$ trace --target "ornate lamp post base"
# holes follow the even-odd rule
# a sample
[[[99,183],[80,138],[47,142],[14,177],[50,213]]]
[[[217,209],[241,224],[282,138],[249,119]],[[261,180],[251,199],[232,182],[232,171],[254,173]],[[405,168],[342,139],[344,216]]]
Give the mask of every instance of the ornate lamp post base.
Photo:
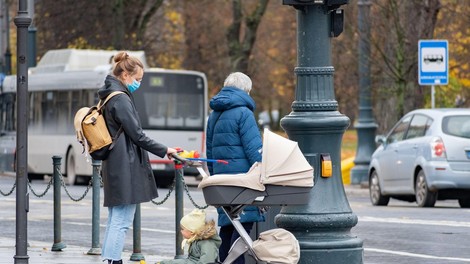
[[[294,70],[297,77],[296,98],[292,105],[292,112],[281,120],[281,125],[291,140],[297,141],[301,150],[314,169],[314,186],[310,194],[309,204],[301,206],[284,206],[274,220],[278,226],[291,231],[299,241],[301,250],[300,263],[319,263],[350,264],[363,263],[363,241],[350,233],[350,229],[357,224],[358,218],[351,210],[343,187],[340,164],[340,153],[342,137],[350,122],[349,118],[338,112],[338,104],[334,97],[333,78],[334,69],[331,65],[331,55],[330,38],[339,35],[342,29],[342,11],[337,9],[340,5],[349,2],[340,0],[328,1],[284,0],[284,4],[293,5],[297,10],[298,29],[297,33],[298,45],[298,67]],[[328,2],[334,3],[329,6]]]

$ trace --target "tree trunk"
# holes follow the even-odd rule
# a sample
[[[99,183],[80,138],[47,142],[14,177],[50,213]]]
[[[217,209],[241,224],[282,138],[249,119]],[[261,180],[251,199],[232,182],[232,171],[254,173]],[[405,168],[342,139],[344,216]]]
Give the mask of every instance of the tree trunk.
[[[376,32],[375,37],[372,43],[376,50],[375,71],[381,74],[380,83],[375,83],[374,87],[380,87],[377,92],[378,96],[376,111],[376,119],[381,121],[378,131],[383,132],[391,128],[400,117],[412,110],[424,106],[424,97],[423,88],[418,85],[418,40],[423,39],[428,39],[432,38],[440,6],[440,0],[383,0],[375,2],[375,13],[373,25]],[[383,107],[391,102],[393,107],[387,108]]]
[[[124,5],[123,0],[115,0],[112,8],[113,12],[113,27],[114,31],[113,40],[113,45],[115,49],[120,50],[123,48],[124,38],[125,27],[123,13]]]
[[[238,71],[248,73],[249,60],[256,38],[256,32],[267,7],[269,0],[260,0],[257,4],[253,12],[245,18],[245,23],[243,28],[243,8],[241,0],[233,0],[232,3],[233,20],[227,31],[227,37],[232,71]],[[241,35],[243,31],[244,36]]]

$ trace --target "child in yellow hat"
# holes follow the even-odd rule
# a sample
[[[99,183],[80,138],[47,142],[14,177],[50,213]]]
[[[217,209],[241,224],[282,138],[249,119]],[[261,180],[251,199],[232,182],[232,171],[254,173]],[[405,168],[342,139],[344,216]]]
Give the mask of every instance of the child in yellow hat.
[[[221,238],[218,236],[214,220],[207,221],[205,211],[198,209],[194,209],[193,211],[182,218],[180,222],[181,232],[184,239],[182,245],[183,249],[187,245],[189,246],[188,251],[188,259],[180,259],[164,260],[156,263],[159,264],[182,264],[203,263],[201,264],[217,263],[219,253],[218,253],[221,242]]]

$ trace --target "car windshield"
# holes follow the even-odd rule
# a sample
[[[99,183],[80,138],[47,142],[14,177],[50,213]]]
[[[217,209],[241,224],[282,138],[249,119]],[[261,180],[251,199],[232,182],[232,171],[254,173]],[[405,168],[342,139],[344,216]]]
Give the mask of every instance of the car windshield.
[[[470,115],[466,116],[461,115],[457,116],[448,116],[443,118],[442,127],[442,131],[446,134],[459,137],[470,138]]]

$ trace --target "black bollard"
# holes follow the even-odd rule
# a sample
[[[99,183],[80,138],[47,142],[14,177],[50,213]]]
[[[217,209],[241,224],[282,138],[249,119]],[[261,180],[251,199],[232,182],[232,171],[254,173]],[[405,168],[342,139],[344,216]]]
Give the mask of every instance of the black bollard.
[[[130,258],[130,260],[135,261],[145,260],[145,258],[141,252],[141,205],[137,203],[135,214],[133,225],[133,253]]]
[[[92,245],[91,249],[86,254],[93,255],[100,255],[101,253],[100,242],[99,238],[100,232],[100,189],[101,185],[100,176],[101,161],[92,160],[92,165],[93,170],[92,175],[92,189],[93,193],[92,198]]]
[[[60,174],[61,156],[53,156],[53,188],[54,192],[53,196],[54,210],[54,243],[50,251],[60,251],[66,247],[65,243],[61,242],[61,183]]]
[[[181,246],[183,239],[181,232],[180,222],[183,216],[184,210],[184,197],[183,174],[183,164],[179,161],[175,159],[175,218],[175,238],[176,242],[175,247],[175,253],[176,251],[175,259],[180,259],[184,258],[184,251]]]

